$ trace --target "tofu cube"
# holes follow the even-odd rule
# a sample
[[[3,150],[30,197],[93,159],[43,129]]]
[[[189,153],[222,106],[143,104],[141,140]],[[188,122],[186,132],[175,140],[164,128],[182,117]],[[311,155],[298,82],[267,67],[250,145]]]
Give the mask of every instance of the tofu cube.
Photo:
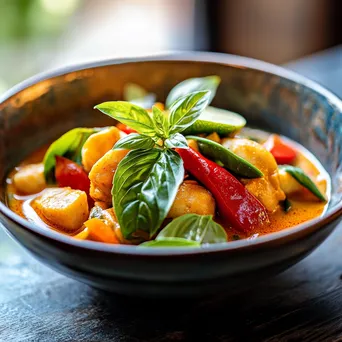
[[[69,232],[73,232],[81,228],[84,222],[88,219],[89,213],[87,198],[85,191],[75,190],[68,187],[63,188],[54,188],[46,189],[42,194],[42,195],[35,199],[33,206],[36,211],[44,221],[59,229]]]

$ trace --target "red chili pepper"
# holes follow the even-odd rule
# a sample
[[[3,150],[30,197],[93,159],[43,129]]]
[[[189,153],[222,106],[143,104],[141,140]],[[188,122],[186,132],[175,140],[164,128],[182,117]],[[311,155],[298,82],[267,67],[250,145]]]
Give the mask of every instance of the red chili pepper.
[[[268,214],[266,208],[233,176],[225,169],[213,162],[207,159],[192,149],[175,149],[183,159],[185,169],[201,182],[212,194],[216,200],[220,215],[225,219],[231,223],[233,227],[245,233],[251,233],[264,224],[269,222]]]
[[[88,196],[88,201],[89,205],[93,204],[93,201],[89,195],[90,185],[90,181],[86,173],[83,168],[74,162],[66,158],[59,156],[55,156],[56,162],[55,172],[55,176],[57,183],[59,187],[71,187],[72,189],[85,191]]]
[[[116,126],[118,129],[126,133],[127,134],[133,133],[137,133],[137,131],[121,123],[118,123]]]
[[[264,144],[265,148],[273,155],[275,159],[278,164],[290,164],[295,160],[296,156],[296,151],[292,148],[286,144],[276,135],[271,135],[268,139]]]

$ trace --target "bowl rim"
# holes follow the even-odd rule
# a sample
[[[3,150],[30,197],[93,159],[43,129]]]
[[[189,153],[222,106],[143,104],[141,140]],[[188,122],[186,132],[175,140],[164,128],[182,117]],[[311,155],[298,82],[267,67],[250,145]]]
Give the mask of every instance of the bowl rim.
[[[265,247],[272,243],[279,242],[286,238],[294,240],[303,233],[307,235],[339,218],[342,214],[342,200],[332,211],[322,216],[292,227],[276,232],[264,235],[252,240],[245,239],[209,245],[199,248],[144,248],[128,245],[115,245],[99,242],[75,239],[53,230],[44,230],[16,214],[4,203],[0,201],[0,213],[13,223],[39,236],[76,248],[114,254],[147,256],[159,256],[194,255],[235,251],[243,252],[245,249]],[[74,64],[43,72],[27,79],[11,88],[0,97],[0,105],[19,92],[39,82],[73,72],[93,68],[108,66],[114,64],[121,64],[158,61],[171,62],[175,61],[184,62],[214,63],[233,67],[253,70],[275,75],[309,88],[327,99],[330,104],[334,106],[342,113],[342,100],[332,92],[316,82],[285,68],[251,58],[228,54],[207,52],[188,52],[173,52],[125,58],[111,58],[98,61]],[[6,230],[11,230],[5,227]]]

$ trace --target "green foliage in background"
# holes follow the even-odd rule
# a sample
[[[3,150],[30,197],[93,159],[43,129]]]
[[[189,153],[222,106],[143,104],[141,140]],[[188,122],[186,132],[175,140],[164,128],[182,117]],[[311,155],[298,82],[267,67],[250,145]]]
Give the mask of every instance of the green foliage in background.
[[[21,42],[33,38],[49,37],[50,36],[58,35],[66,24],[70,16],[80,5],[80,0],[0,0],[0,43],[16,41]]]

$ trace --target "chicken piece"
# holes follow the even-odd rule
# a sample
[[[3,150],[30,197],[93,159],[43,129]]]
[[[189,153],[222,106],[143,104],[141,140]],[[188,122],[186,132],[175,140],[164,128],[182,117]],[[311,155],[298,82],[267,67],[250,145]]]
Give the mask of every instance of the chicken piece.
[[[68,232],[74,232],[81,228],[82,224],[87,220],[89,213],[88,207],[87,194],[83,191],[77,190],[73,190],[69,187],[63,188],[54,188],[46,189],[40,196],[35,199],[32,205],[41,218],[53,226]]]
[[[86,141],[82,148],[82,164],[86,172],[89,172],[95,163],[107,152],[112,149],[114,145],[121,137],[122,133],[118,128],[114,127],[109,127],[104,129],[97,133],[91,135]]]
[[[44,175],[44,165],[41,163],[37,164],[32,164],[24,166],[14,175],[13,180],[15,186],[17,190],[24,194],[33,194],[38,193],[46,187],[46,183]]]
[[[175,199],[167,216],[169,218],[174,218],[190,213],[202,215],[215,215],[215,201],[213,197],[210,192],[196,182],[191,180],[182,182],[179,188]]]
[[[126,150],[110,150],[101,158],[95,163],[91,170],[89,174],[90,183],[90,195],[95,201],[99,201],[104,202],[108,204],[112,203],[112,197],[111,193],[113,177],[119,163],[126,155],[130,151]]]
[[[270,212],[275,211],[278,207],[279,201],[285,200],[285,195],[280,186],[278,171],[278,166],[274,158],[270,152],[265,149],[262,145],[257,143],[257,142],[246,139],[233,139],[227,138],[222,141],[223,146],[229,149],[241,157],[245,159],[262,171],[265,176],[261,178],[249,179],[243,179],[242,181],[245,185],[248,191],[254,195],[266,208]]]

